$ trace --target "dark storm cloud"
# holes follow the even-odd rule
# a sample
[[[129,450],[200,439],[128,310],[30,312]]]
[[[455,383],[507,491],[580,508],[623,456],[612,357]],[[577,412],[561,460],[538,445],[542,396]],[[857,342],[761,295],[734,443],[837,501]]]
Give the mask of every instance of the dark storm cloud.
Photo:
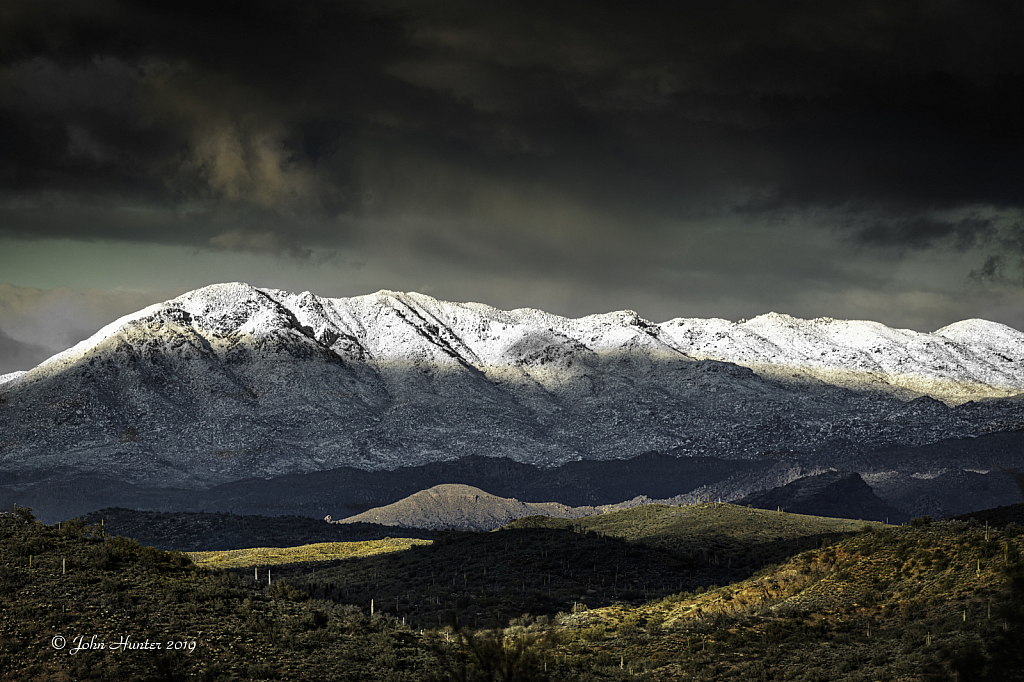
[[[247,5],[97,3],[88,7],[28,3],[8,5],[3,70],[0,177],[7,192],[3,224],[11,231],[29,234],[147,240],[237,248],[241,246],[302,255],[303,234],[292,235],[299,225],[322,226],[336,197],[333,187],[323,187],[315,167],[316,154],[302,154],[302,126],[316,127],[308,110],[295,117],[288,104],[292,88],[300,88],[324,68],[342,93],[358,92],[360,76],[377,46],[388,43],[369,17],[348,18],[350,11],[325,4],[253,8]],[[327,39],[316,40],[316,31],[327,31],[338,43],[331,48],[335,67],[318,59]],[[319,83],[314,90],[331,92],[331,83]],[[355,73],[346,83],[346,65]],[[239,238],[240,224],[248,231]]]
[[[941,243],[946,243],[955,249],[963,251],[993,238],[997,230],[992,219],[976,218],[968,218],[957,220],[939,220],[922,216],[918,216],[903,220],[891,218],[887,221],[879,221],[860,229],[855,236],[860,243],[868,245],[907,247],[911,248],[922,249]]]
[[[665,240],[686,238],[687,223],[710,216],[771,217],[821,210],[859,246],[918,250],[987,248],[1011,267],[1014,262],[1005,215],[1024,206],[1024,133],[1018,123],[1024,104],[1024,17],[1019,3],[872,1],[835,3],[401,2],[8,2],[0,12],[0,225],[11,234],[153,241],[311,257],[312,249],[380,243],[492,269],[495,265],[579,268],[580,277],[601,278],[612,252],[636,274],[649,262],[661,266]],[[581,248],[592,256],[578,266],[564,259]],[[989,207],[1003,217],[970,214]],[[764,229],[787,229],[777,219]]]
[[[977,283],[1007,286],[1019,286],[1024,288],[1024,216],[1000,234],[998,238],[998,251],[987,256],[982,266],[971,271],[968,275],[969,279]]]

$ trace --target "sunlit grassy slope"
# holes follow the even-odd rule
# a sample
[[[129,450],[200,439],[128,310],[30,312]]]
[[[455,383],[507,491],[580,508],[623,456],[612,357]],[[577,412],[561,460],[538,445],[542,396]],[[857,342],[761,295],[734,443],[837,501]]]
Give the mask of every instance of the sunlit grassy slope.
[[[206,568],[235,569],[326,562],[357,557],[365,557],[399,551],[406,550],[413,546],[432,544],[429,540],[406,538],[386,538],[382,540],[353,542],[338,542],[318,543],[286,548],[258,548],[186,553],[196,565]]]
[[[811,548],[825,537],[858,532],[868,526],[882,526],[882,523],[792,514],[720,503],[704,503],[684,506],[649,505],[578,519],[564,519],[534,516],[518,520],[506,525],[503,529],[538,528],[570,529],[579,532],[591,532],[654,548],[677,552],[700,553],[729,552],[735,550],[750,551],[759,548]]]

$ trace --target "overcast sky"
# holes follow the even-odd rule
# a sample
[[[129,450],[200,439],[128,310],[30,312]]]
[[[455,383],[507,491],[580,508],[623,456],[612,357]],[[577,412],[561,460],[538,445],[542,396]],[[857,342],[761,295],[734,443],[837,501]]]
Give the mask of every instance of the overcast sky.
[[[1024,328],[1024,4],[1013,1],[595,2],[346,2],[335,0],[149,2],[5,0],[0,5],[0,372],[29,368],[123,314],[212,282],[233,281],[329,296],[353,296],[388,288],[508,308],[535,307],[571,317],[628,308],[655,322],[678,317],[748,318],[771,310],[802,317],[858,318],[927,332],[964,318],[981,317]]]

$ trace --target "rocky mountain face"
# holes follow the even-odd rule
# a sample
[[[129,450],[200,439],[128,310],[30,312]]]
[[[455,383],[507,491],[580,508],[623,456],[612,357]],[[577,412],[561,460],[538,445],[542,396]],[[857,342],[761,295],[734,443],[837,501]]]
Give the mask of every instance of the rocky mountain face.
[[[0,485],[14,491],[80,476],[100,477],[126,485],[197,490],[238,481],[350,468],[380,472],[479,455],[547,468],[574,461],[624,459],[646,451],[752,461],[794,458],[842,469],[862,454],[1024,429],[1024,333],[979,319],[961,322],[927,335],[872,323],[798,319],[772,313],[744,322],[680,319],[654,325],[629,310],[571,320],[532,309],[503,311],[479,304],[442,302],[421,294],[388,292],[338,300],[227,283],[204,288],[120,319],[87,340],[31,370],[0,378]]]

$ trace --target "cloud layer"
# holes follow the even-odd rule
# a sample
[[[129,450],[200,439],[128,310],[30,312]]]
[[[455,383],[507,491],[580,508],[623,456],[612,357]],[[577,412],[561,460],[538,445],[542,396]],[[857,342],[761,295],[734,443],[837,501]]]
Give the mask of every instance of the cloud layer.
[[[0,18],[0,239],[101,240],[262,255],[288,263],[360,263],[380,275],[375,288],[434,288],[456,298],[502,303],[541,281],[554,290],[539,297],[566,314],[584,314],[633,297],[633,307],[715,308],[722,317],[746,308],[755,313],[813,299],[848,302],[835,317],[873,298],[883,307],[864,316],[936,322],[964,311],[959,303],[927,315],[912,302],[935,296],[954,302],[1012,299],[1024,281],[1024,128],[1018,124],[1024,104],[1024,11],[1019,4],[915,1],[662,3],[562,2],[346,2],[307,0],[285,3],[99,2],[70,5],[10,0]],[[887,309],[893,300],[904,300],[903,312]]]

